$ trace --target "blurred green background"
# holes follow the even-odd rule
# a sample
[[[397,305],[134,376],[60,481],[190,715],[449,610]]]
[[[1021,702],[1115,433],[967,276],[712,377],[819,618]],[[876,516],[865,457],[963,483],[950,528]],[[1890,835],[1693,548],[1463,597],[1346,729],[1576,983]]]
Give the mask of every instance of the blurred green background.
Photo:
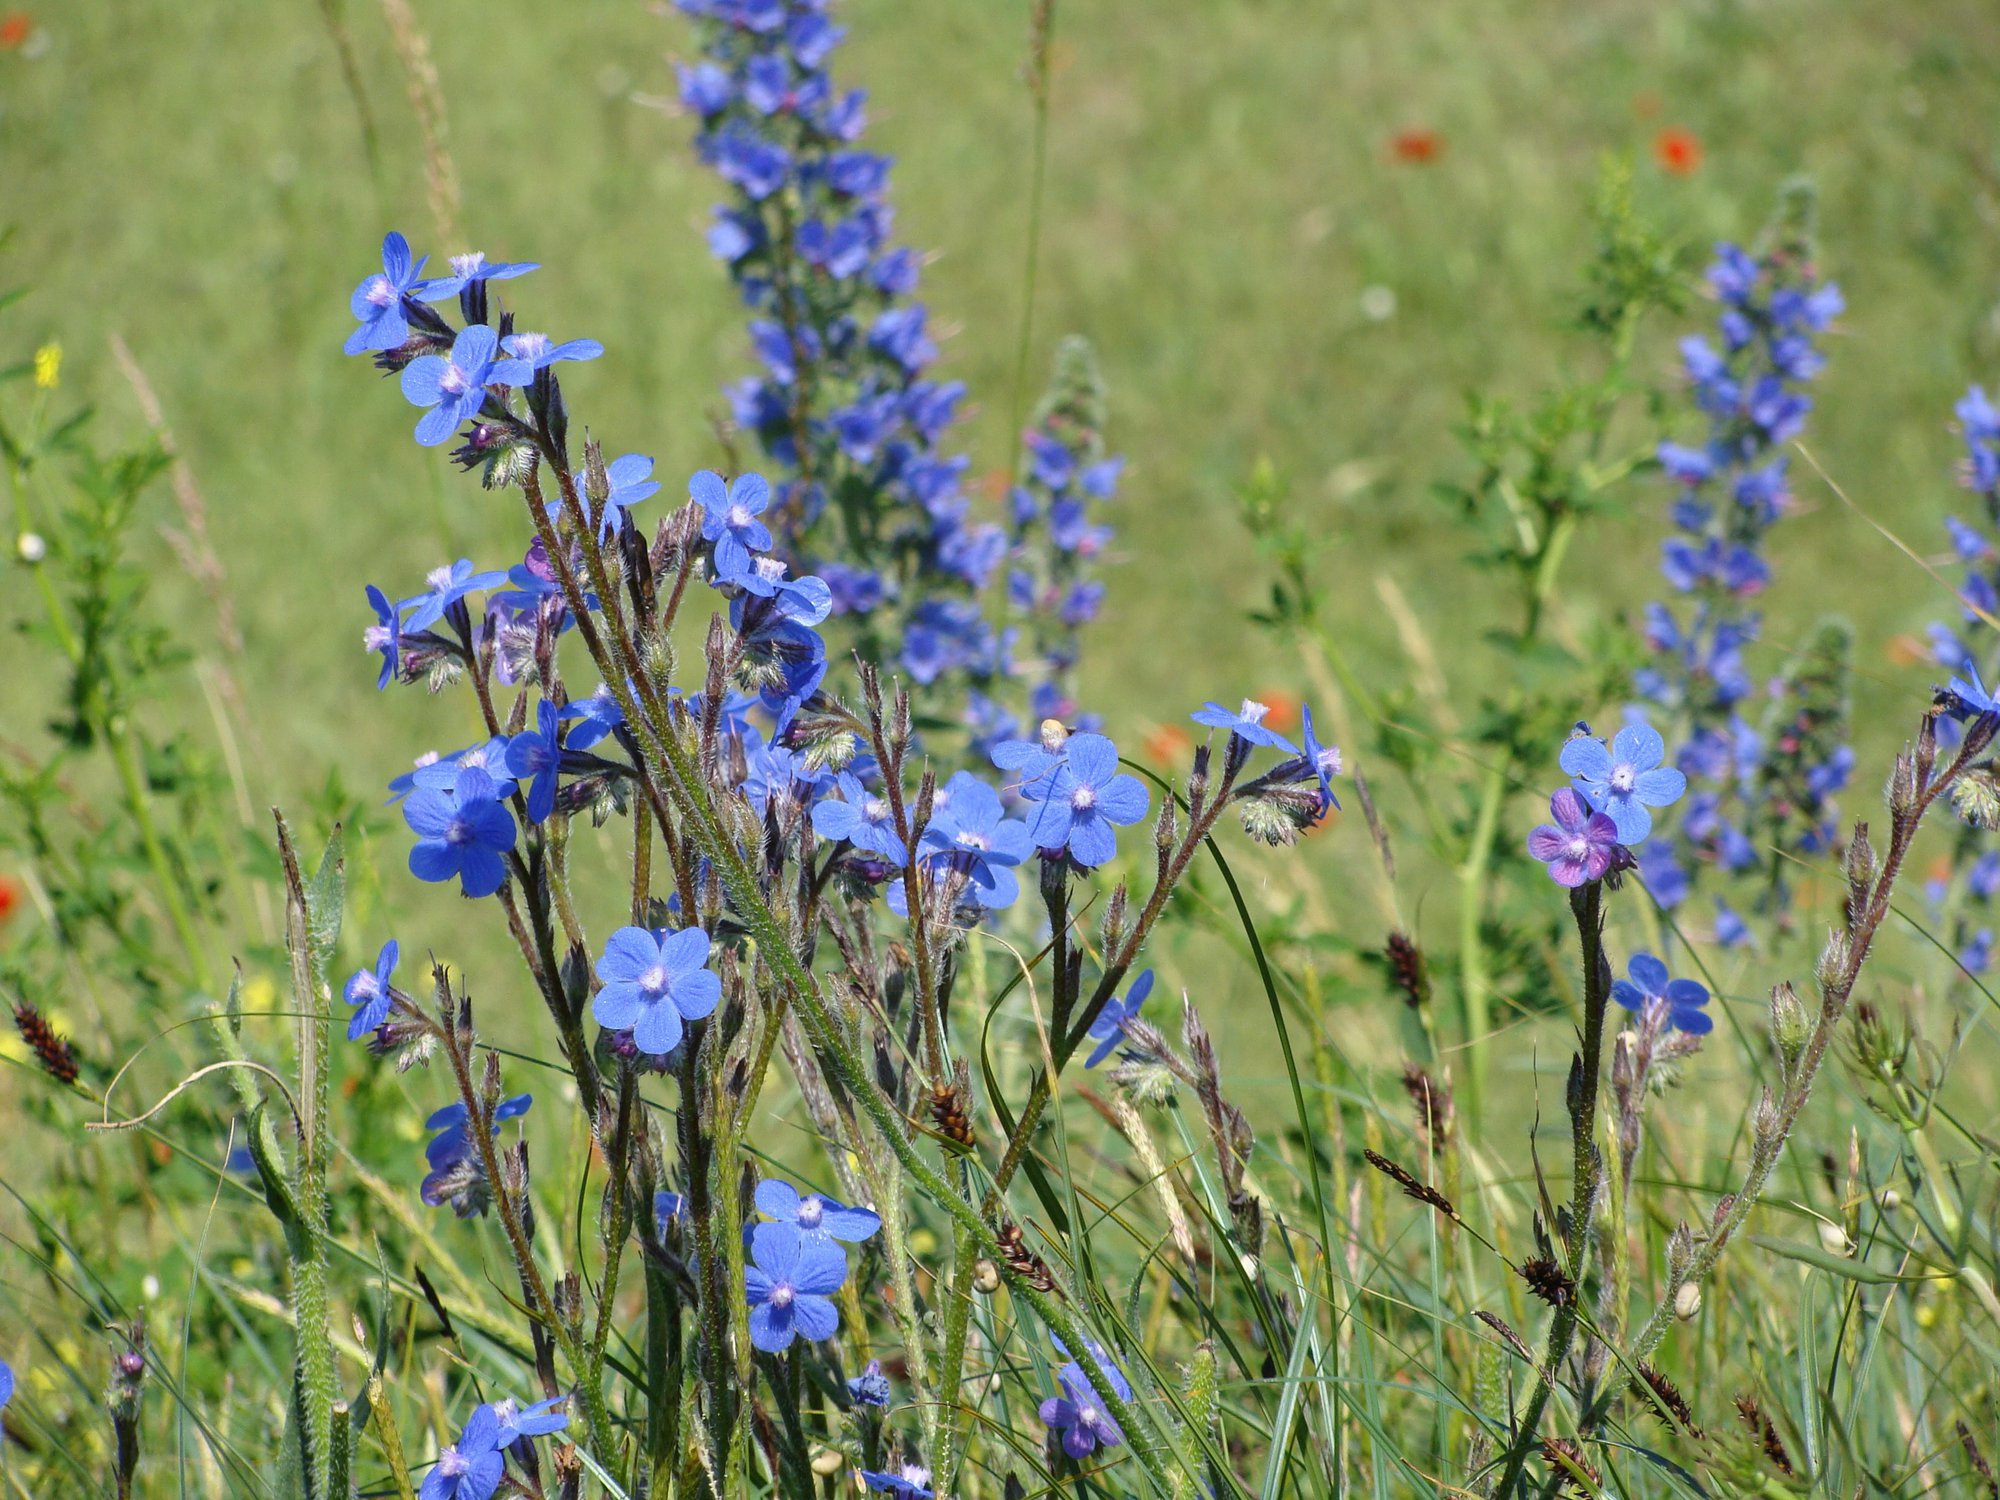
[[[1713,238],[1752,236],[1785,176],[1806,171],[1820,184],[1825,262],[1850,301],[1808,432],[1809,445],[1855,500],[1922,550],[1941,552],[1956,452],[1949,405],[1969,380],[2000,377],[2000,12],[1974,0],[1558,5],[1101,1],[1059,6],[1032,385],[1061,333],[1090,335],[1113,388],[1113,445],[1130,456],[1109,603],[1084,664],[1085,697],[1122,736],[1176,721],[1201,698],[1310,688],[1304,668],[1244,617],[1267,587],[1235,512],[1234,487],[1267,455],[1331,551],[1325,577],[1355,661],[1378,684],[1408,672],[1376,579],[1391,578],[1427,625],[1449,681],[1471,697],[1509,667],[1479,642],[1491,595],[1429,487],[1466,469],[1450,434],[1469,386],[1525,397],[1589,352],[1567,327],[1579,304],[1593,186],[1606,156],[1632,162],[1639,202],[1699,262]],[[382,146],[372,175],[325,8],[308,0],[43,0],[26,43],[0,51],[0,219],[15,229],[0,278],[35,290],[5,321],[8,359],[49,338],[65,344],[64,395],[95,399],[108,435],[140,431],[137,406],[105,349],[120,334],[149,375],[206,503],[249,649],[243,670],[262,723],[251,779],[259,801],[297,798],[334,768],[358,792],[472,734],[465,704],[374,692],[362,583],[408,594],[440,559],[518,557],[520,518],[409,441],[412,410],[362,362],[341,357],[349,294],[390,225],[436,256],[472,246],[545,268],[507,291],[529,327],[604,340],[610,355],[565,380],[573,411],[610,449],[654,454],[666,481],[717,460],[718,387],[748,367],[738,308],[700,236],[716,191],[668,100],[687,24],[638,0],[409,0],[436,64],[464,206],[461,240],[443,240],[428,203],[421,139],[383,5],[335,3]],[[947,339],[942,373],[968,381],[977,405],[962,434],[980,475],[1005,467],[1026,231],[1032,109],[1022,78],[1030,5],[851,0],[837,74],[873,91],[871,144],[896,155],[900,235],[936,253],[925,294]],[[1898,637],[1943,611],[1945,595],[1803,471],[1800,515],[1778,531],[1763,670],[1832,601],[1860,627],[1862,789],[1934,674]],[[1574,629],[1652,597],[1665,485],[1642,476],[1571,564]],[[1649,328],[1640,373],[1670,385],[1674,337],[1709,320],[1698,306]],[[0,677],[0,714],[27,734],[40,714],[32,672]],[[169,579],[165,601],[199,643],[212,639],[199,590]],[[1359,837],[1303,845],[1302,867],[1328,873],[1363,846]],[[396,898],[449,922],[454,897],[400,886]],[[1670,130],[1699,148],[1670,171],[1659,148]],[[1395,147],[1405,132],[1429,132],[1429,161]]]

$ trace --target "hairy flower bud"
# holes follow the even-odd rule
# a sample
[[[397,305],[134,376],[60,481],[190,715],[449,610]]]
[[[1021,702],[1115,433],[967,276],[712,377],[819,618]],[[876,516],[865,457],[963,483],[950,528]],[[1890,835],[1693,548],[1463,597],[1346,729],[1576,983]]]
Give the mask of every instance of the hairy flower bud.
[[[1783,1076],[1790,1076],[1809,1037],[1809,1024],[1805,1010],[1789,981],[1774,986],[1770,996],[1770,1024],[1772,1041],[1778,1055]]]

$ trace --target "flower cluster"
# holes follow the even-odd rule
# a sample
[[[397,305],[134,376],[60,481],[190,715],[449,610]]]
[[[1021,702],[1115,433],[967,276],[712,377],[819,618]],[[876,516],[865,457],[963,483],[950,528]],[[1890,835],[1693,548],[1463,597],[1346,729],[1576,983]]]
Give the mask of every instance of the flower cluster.
[[[1825,365],[1818,344],[1844,306],[1838,287],[1821,278],[1812,260],[1808,202],[1789,201],[1757,254],[1727,243],[1719,246],[1706,280],[1720,307],[1717,341],[1690,335],[1681,345],[1683,371],[1709,432],[1702,446],[1661,443],[1657,461],[1678,489],[1671,513],[1675,533],[1663,546],[1661,571],[1681,602],[1654,602],[1646,608],[1646,634],[1657,660],[1638,674],[1636,686],[1648,709],[1672,722],[1680,745],[1675,761],[1696,788],[1676,828],[1643,847],[1639,857],[1648,888],[1668,907],[1686,898],[1696,866],[1740,873],[1778,861],[1767,891],[1781,903],[1788,897],[1782,855],[1823,851],[1833,841],[1833,796],[1845,783],[1853,761],[1846,743],[1845,639],[1830,626],[1761,692],[1743,657],[1762,623],[1753,602],[1771,580],[1764,539],[1791,504],[1784,447],[1800,432],[1812,403],[1804,388]],[[1761,695],[1769,705],[1761,722],[1753,724],[1751,703]]]
[[[1560,757],[1561,768],[1573,778],[1572,785],[1555,792],[1550,799],[1551,823],[1540,825],[1528,837],[1528,851],[1547,866],[1551,879],[1573,889],[1634,865],[1631,846],[1645,841],[1652,829],[1652,809],[1672,805],[1686,792],[1686,777],[1677,769],[1664,766],[1665,744],[1657,732],[1642,723],[1624,726],[1608,745],[1581,729],[1566,742]]]
[[[1945,517],[1953,551],[1963,570],[1960,588],[1961,622],[1934,622],[1928,627],[1937,663],[1961,677],[1975,698],[1986,695],[1981,676],[1993,677],[1996,664],[1990,650],[1983,652],[1972,643],[1981,639],[1980,626],[1990,631],[2000,617],[2000,546],[1988,532],[2000,528],[2000,415],[1981,386],[1972,386],[1955,407],[1966,455],[1960,472],[1963,485],[1981,499],[1980,526],[1953,515]]]
[[[1069,717],[1078,628],[1096,613],[1103,593],[1085,569],[1110,534],[1086,512],[1114,489],[1119,465],[1102,454],[1102,397],[1093,370],[1066,345],[1056,390],[1031,429],[1008,528],[978,517],[965,485],[968,459],[945,448],[966,390],[929,374],[939,354],[924,304],[915,300],[920,257],[891,240],[890,158],[863,148],[865,95],[835,85],[827,66],[843,35],[824,0],[676,0],[699,23],[700,59],[680,69],[680,101],[700,121],[695,150],[733,192],[715,211],[708,246],[726,264],[750,315],[749,340],[763,371],[730,389],[733,417],[783,475],[757,513],[769,547],[792,568],[825,578],[832,606],[870,658],[890,658],[922,685],[945,679],[975,682],[967,713],[991,739],[1018,729],[1003,680],[1025,674],[1035,715]],[[1032,629],[1032,660],[1014,663],[1023,630],[996,624],[999,611],[981,601],[1005,567],[1008,610]]]
[[[991,770],[933,770],[916,750],[917,707],[863,656],[847,700],[822,631],[855,579],[839,558],[801,574],[817,472],[801,446],[790,475],[692,473],[685,504],[642,536],[633,509],[657,491],[650,457],[606,458],[593,442],[573,464],[559,366],[602,354],[598,344],[517,335],[489,286],[532,268],[461,257],[446,288],[393,236],[356,302],[357,339],[425,410],[418,440],[435,447],[459,431],[458,459],[494,489],[518,489],[535,536],[516,566],[489,571],[461,558],[406,597],[368,590],[379,684],[469,685],[484,737],[450,755],[427,754],[389,785],[413,834],[410,872],[497,906],[556,1027],[560,1056],[608,1171],[605,1235],[639,1234],[667,1317],[692,1320],[705,1418],[724,1425],[741,1415],[736,1363],[715,1333],[746,1321],[749,1343],[794,1380],[840,1330],[847,1252],[908,1211],[893,1189],[923,1174],[907,1124],[928,1111],[940,1142],[976,1150],[971,1075],[946,1027],[960,944],[1020,901],[1027,867],[1053,930],[1068,931],[1097,894],[1075,889],[1117,861],[1120,832],[1148,818],[1154,800],[1106,734],[1046,717],[1034,738],[991,737]],[[1254,1254],[1262,1211],[1246,1183],[1249,1125],[1220,1095],[1213,1049],[1189,1006],[1184,1060],[1138,1018],[1153,977],[1134,963],[1175,886],[1231,808],[1257,840],[1287,844],[1331,815],[1342,758],[1302,712],[1302,746],[1276,730],[1263,703],[1193,713],[1211,733],[1155,827],[1156,890],[1136,903],[1119,882],[1106,901],[1093,980],[1074,949],[1052,984],[1058,1067],[1086,1046],[1095,1067],[1125,1039],[1201,1094],[1220,1156],[1232,1225]],[[429,1010],[394,985],[401,948],[393,938],[345,984],[351,1036],[405,1068],[446,1058],[460,1096],[430,1116],[424,1202],[501,1219],[538,1327],[585,1380],[605,1378],[578,1342],[574,1279],[552,1286],[537,1265],[527,1143],[494,1144],[530,1096],[504,1097],[503,1064],[441,966]],[[703,149],[760,203],[764,170],[780,173],[786,211],[805,209],[836,233],[877,194],[861,154],[834,150],[840,105],[816,91],[798,59],[832,44],[820,8],[776,0],[703,0],[739,73],[688,78],[710,121]],[[1116,476],[1081,417],[1043,415],[1015,539],[1023,556],[1043,533],[1074,560],[1035,577],[1082,590],[1081,562],[1101,545],[1079,508]],[[869,1209],[765,1179],[746,1226],[722,1190],[766,1069],[783,1058],[844,1195]],[[1144,1415],[1127,1380],[1094,1343],[1067,1364],[1043,1415],[1072,1456],[1115,1445]],[[632,819],[630,918],[593,945],[567,867],[584,814]],[[1051,1327],[1081,1336],[1054,1301],[1055,1273],[1004,1218],[977,1246]],[[438,1495],[482,1500],[508,1482],[490,1421],[476,1418],[426,1481]],[[884,333],[889,306],[859,338],[876,350],[851,399],[917,401],[926,353]],[[943,665],[919,648],[922,623],[965,602],[920,570],[896,575],[914,606],[899,652],[905,676],[934,700]],[[675,619],[705,598],[715,604],[689,686],[676,681]],[[679,1080],[676,1168],[638,1089],[669,1072]],[[886,439],[868,483],[905,483],[927,453],[905,435]],[[921,1464],[867,1469],[878,1492],[928,1494]],[[879,1365],[847,1386],[856,1411],[878,1412],[890,1394]],[[601,1391],[578,1402],[598,1451],[614,1451]],[[564,646],[587,652],[597,686],[572,697]],[[776,157],[751,140],[750,116],[785,121]],[[901,1288],[887,1304],[907,1343],[924,1335]],[[782,318],[798,285],[745,293]],[[1040,1092],[1009,1127],[1024,1142],[1051,1096]],[[831,322],[799,323],[836,354]],[[873,1070],[847,1049],[874,1032]],[[864,268],[887,255],[870,226]],[[437,310],[455,293],[462,327]]]

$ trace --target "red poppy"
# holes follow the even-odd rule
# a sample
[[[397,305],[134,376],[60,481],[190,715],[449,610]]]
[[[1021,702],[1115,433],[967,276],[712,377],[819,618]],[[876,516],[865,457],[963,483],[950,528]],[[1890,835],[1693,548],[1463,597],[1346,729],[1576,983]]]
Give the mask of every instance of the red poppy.
[[[1436,162],[1444,154],[1445,140],[1437,131],[1422,127],[1412,127],[1397,132],[1390,140],[1391,155],[1399,162],[1416,165],[1424,165]]]
[[[1669,128],[1657,134],[1654,144],[1655,159],[1664,170],[1671,174],[1681,176],[1692,175],[1700,166],[1703,155],[1703,149],[1699,140],[1692,132],[1678,128]]]
[[[0,924],[4,924],[15,912],[20,902],[22,893],[19,885],[13,878],[0,874]]]
[[[1192,741],[1187,732],[1175,725],[1167,725],[1156,729],[1144,738],[1144,747],[1149,756],[1157,763],[1174,765],[1192,750]]]
[[[10,50],[20,47],[29,37],[33,29],[33,20],[27,12],[15,11],[0,19],[0,50]]]

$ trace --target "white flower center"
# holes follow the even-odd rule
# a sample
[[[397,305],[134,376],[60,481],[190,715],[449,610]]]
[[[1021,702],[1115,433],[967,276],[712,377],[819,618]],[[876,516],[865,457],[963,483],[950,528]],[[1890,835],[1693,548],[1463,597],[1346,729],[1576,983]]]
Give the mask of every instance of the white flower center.
[[[818,1228],[822,1222],[825,1209],[824,1200],[816,1195],[811,1195],[801,1200],[798,1211],[797,1222],[801,1228],[808,1230]]]
[[[956,841],[959,846],[966,849],[981,852],[991,850],[991,840],[987,836],[972,830],[964,830],[957,835]]]
[[[516,336],[514,340],[514,352],[517,357],[533,361],[548,353],[552,346],[548,336],[540,333],[525,333]]]
[[[429,572],[426,576],[426,582],[432,590],[441,591],[449,588],[454,581],[452,570],[449,566],[442,566]]]
[[[455,363],[447,363],[446,370],[440,375],[439,386],[443,394],[453,396],[462,394],[470,387],[470,374]]]
[[[1328,776],[1340,775],[1343,767],[1341,751],[1336,747],[1329,747],[1321,750],[1315,760],[1315,770],[1319,775]]]
[[[378,275],[371,282],[366,295],[368,301],[378,307],[387,307],[397,302],[398,294],[394,285],[386,275]]]
[[[371,971],[363,971],[356,976],[354,990],[357,997],[363,1001],[375,999],[382,993],[382,981]]]
[[[1101,1418],[1098,1409],[1093,1405],[1086,1405],[1079,1407],[1079,1426],[1095,1427]]]
[[[391,639],[390,630],[386,625],[368,626],[364,633],[364,640],[367,651],[381,651],[386,649]]]
[[[863,815],[865,820],[872,823],[884,822],[889,816],[891,811],[885,799],[881,797],[869,797],[864,804]]]
[[[1075,788],[1070,799],[1073,810],[1086,811],[1094,807],[1097,797],[1096,788],[1085,783]]]
[[[1564,857],[1570,860],[1577,861],[1586,859],[1590,850],[1589,840],[1581,834],[1571,835],[1564,847]]]
[[[455,272],[461,276],[467,276],[484,267],[485,258],[482,252],[474,252],[450,257],[450,262]]]
[[[669,974],[663,964],[656,964],[644,972],[638,981],[643,990],[656,995],[665,993],[669,987]]]
[[[738,528],[746,526],[753,520],[752,514],[744,504],[734,503],[729,506],[726,513],[727,523],[733,528]]]
[[[1242,703],[1238,717],[1246,723],[1254,725],[1260,723],[1269,711],[1268,706],[1246,698]]]
[[[1609,785],[1614,793],[1629,794],[1635,786],[1637,775],[1635,768],[1629,763],[1620,763],[1614,767],[1609,778]]]
[[[776,582],[782,581],[787,567],[780,559],[767,557],[754,559],[754,567],[757,574],[761,579]]]
[[[773,1285],[769,1297],[769,1304],[774,1308],[781,1309],[791,1306],[795,1297],[795,1288],[788,1282],[779,1282]]]
[[[470,1464],[455,1446],[448,1446],[440,1454],[437,1465],[438,1471],[447,1476],[456,1477],[469,1472]]]

